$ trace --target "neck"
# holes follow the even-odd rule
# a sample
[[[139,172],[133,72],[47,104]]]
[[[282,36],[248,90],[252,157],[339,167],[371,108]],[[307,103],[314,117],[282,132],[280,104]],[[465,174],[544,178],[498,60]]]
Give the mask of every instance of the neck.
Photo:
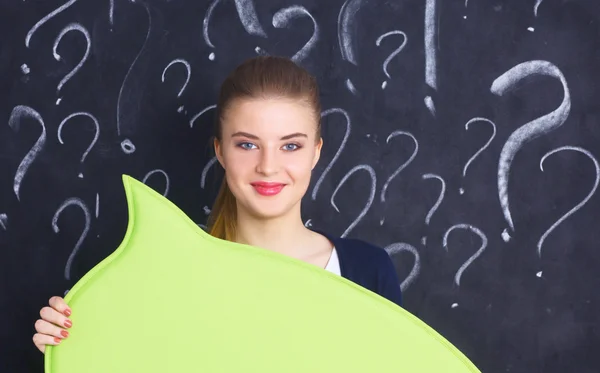
[[[301,219],[300,210],[295,213],[291,212],[283,216],[271,219],[262,219],[245,213],[238,208],[236,234],[235,242],[259,247],[291,256],[297,256],[296,250],[297,244],[306,240],[308,230],[304,225]]]

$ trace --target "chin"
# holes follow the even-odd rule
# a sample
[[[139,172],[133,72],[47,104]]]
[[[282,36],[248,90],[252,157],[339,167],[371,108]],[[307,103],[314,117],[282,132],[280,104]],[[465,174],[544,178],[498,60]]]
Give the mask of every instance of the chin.
[[[279,196],[274,196],[267,199],[260,198],[252,198],[247,206],[247,210],[251,215],[261,219],[275,219],[289,214],[293,209],[294,203],[291,203],[285,198],[278,199]]]
[[[263,219],[274,219],[286,215],[290,211],[289,207],[283,204],[272,204],[270,207],[266,204],[262,204],[258,201],[252,204],[249,210],[250,214],[258,218]]]

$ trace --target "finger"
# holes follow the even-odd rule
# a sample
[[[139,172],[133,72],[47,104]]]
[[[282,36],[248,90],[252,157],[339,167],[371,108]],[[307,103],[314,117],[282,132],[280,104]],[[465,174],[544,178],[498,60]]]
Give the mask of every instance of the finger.
[[[42,319],[46,321],[56,325],[60,327],[69,328],[72,326],[72,321],[54,309],[50,307],[43,307],[40,311],[40,315]]]
[[[45,353],[45,346],[48,345],[56,345],[60,344],[61,340],[60,338],[55,337],[47,335],[36,333],[33,337],[33,341],[36,347],[43,353]]]
[[[69,316],[70,316],[72,312],[62,297],[58,296],[52,296],[49,301],[49,305],[57,311],[63,314],[68,317]]]
[[[42,319],[38,319],[35,324],[35,329],[38,333],[52,336],[57,337],[61,339],[67,338],[69,336],[69,332],[66,330]]]

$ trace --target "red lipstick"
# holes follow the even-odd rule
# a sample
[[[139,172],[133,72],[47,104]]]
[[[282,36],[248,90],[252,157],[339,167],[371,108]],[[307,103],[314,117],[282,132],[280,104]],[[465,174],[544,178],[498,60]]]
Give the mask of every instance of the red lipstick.
[[[274,182],[253,182],[255,183],[251,183],[251,184],[255,189],[258,193],[264,196],[272,196],[277,194],[282,190],[285,185],[285,184]]]

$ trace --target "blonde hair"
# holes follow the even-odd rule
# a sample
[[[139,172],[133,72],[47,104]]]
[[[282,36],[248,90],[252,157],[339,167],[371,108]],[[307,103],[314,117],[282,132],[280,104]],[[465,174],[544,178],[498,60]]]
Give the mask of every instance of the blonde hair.
[[[245,61],[234,70],[222,83],[216,108],[216,117],[214,135],[220,143],[222,139],[222,125],[225,113],[234,100],[241,99],[272,98],[285,98],[296,99],[306,104],[314,110],[317,126],[316,131],[318,140],[320,136],[320,117],[321,109],[318,85],[315,77],[289,59],[275,56],[259,56]],[[237,211],[236,199],[227,185],[226,177],[224,177],[208,220],[208,232],[213,236],[227,240],[234,240],[236,235]]]

